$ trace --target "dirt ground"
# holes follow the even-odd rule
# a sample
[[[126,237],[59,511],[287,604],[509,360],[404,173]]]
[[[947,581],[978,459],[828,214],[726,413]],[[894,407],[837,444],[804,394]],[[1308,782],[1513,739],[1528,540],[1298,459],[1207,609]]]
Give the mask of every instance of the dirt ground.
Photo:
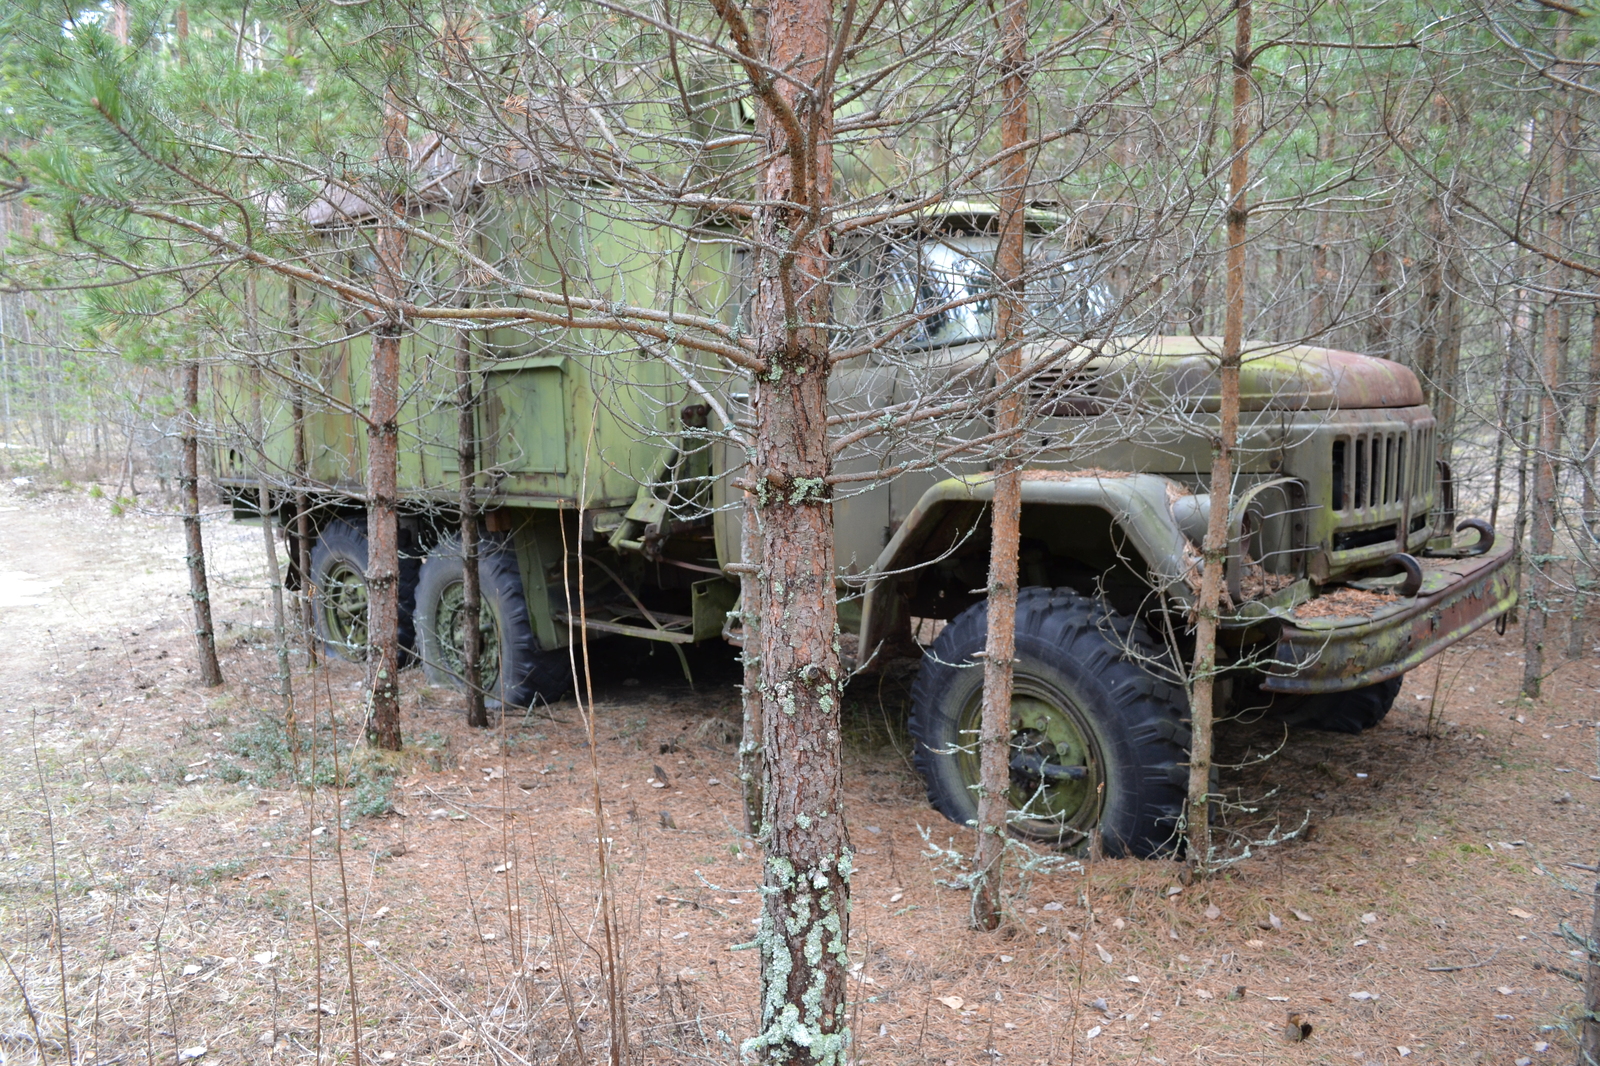
[[[691,688],[670,653],[597,643],[593,747],[581,708],[569,701],[478,733],[465,728],[458,697],[404,675],[406,752],[381,760],[350,744],[360,727],[360,670],[342,663],[309,674],[298,649],[293,680],[302,751],[291,753],[282,720],[259,529],[215,520],[207,528],[227,685],[208,692],[194,682],[187,589],[177,523],[157,516],[111,517],[105,500],[8,484],[0,496],[0,941],[10,972],[0,976],[0,1062],[352,1062],[360,1060],[397,1063],[601,1062],[613,1030],[600,957],[615,954],[629,1060],[733,1062],[755,1027],[757,957],[749,950],[761,865],[739,827],[736,669],[722,648],[696,654]],[[1086,866],[1019,854],[1011,869],[1008,923],[996,935],[970,932],[951,854],[971,847],[970,835],[933,814],[908,763],[904,676],[858,680],[847,707],[849,827],[860,858],[851,920],[856,1061],[874,1063],[1568,1062],[1582,965],[1560,929],[1587,925],[1586,875],[1566,863],[1594,863],[1600,657],[1565,665],[1535,706],[1517,704],[1521,633],[1485,631],[1414,674],[1385,723],[1361,737],[1283,732],[1266,722],[1227,733],[1223,787],[1240,801],[1222,827],[1237,842],[1308,826],[1291,842],[1261,847],[1207,883],[1184,883],[1171,862],[1104,861]],[[1305,1041],[1286,1038],[1290,1011],[1314,1027]]]

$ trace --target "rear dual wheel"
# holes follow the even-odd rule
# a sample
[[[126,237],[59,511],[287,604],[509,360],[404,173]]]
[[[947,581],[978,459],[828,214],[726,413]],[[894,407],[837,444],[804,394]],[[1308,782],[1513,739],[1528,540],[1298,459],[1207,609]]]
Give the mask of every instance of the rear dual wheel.
[[[315,630],[326,654],[351,662],[366,661],[369,643],[367,567],[368,545],[365,521],[340,517],[328,523],[320,532],[310,558]],[[399,561],[399,603],[398,630],[402,664],[409,659],[414,643],[412,620],[419,565],[418,560],[402,555]]]
[[[505,540],[490,536],[480,542],[478,557],[480,608],[477,621],[479,636],[479,684],[489,708],[526,707],[559,699],[571,689],[571,671],[568,656],[564,652],[542,650],[531,624],[515,551]],[[417,587],[415,624],[422,667],[429,683],[465,691],[465,635],[471,622],[465,609],[462,553],[458,538],[441,540],[423,563]]]

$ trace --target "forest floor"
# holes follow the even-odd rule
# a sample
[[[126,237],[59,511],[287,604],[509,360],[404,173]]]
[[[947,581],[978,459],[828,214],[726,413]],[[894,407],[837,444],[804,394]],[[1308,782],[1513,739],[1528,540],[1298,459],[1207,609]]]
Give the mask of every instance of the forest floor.
[[[757,956],[749,950],[761,865],[742,829],[736,773],[737,672],[722,648],[697,654],[692,688],[669,653],[595,644],[594,748],[578,705],[568,701],[480,732],[465,727],[459,697],[404,674],[406,751],[381,760],[349,743],[360,726],[361,670],[339,663],[310,675],[295,652],[297,713],[317,742],[291,754],[283,728],[259,529],[218,520],[207,527],[226,686],[208,691],[194,681],[190,611],[177,522],[154,515],[110,516],[108,502],[71,489],[0,486],[0,926],[0,1062],[52,1062],[355,1062],[355,1016],[362,1060],[399,1063],[601,1062],[612,1029],[598,958],[613,944],[631,1061],[738,1061],[737,1045],[756,1031]],[[1559,930],[1588,924],[1587,876],[1565,864],[1596,861],[1598,658],[1557,670],[1539,703],[1519,704],[1520,631],[1502,636],[1486,629],[1410,677],[1389,719],[1363,736],[1282,732],[1266,723],[1226,733],[1223,788],[1244,802],[1223,827],[1240,840],[1310,824],[1299,838],[1255,852],[1205,883],[1185,883],[1168,861],[1014,862],[1002,931],[971,933],[947,849],[970,850],[971,836],[928,809],[905,739],[906,670],[854,683],[846,712],[848,823],[860,859],[851,924],[854,1061],[872,1063],[1571,1062],[1581,963]],[[609,847],[608,906],[600,900],[596,835]],[[1286,1039],[1286,1015],[1299,1011],[1315,1028],[1304,1042]],[[605,831],[594,822],[597,779]]]

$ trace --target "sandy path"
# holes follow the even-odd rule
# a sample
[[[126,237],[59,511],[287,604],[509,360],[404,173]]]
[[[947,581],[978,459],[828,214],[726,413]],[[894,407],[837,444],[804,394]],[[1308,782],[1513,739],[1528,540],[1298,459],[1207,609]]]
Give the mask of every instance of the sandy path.
[[[55,682],[86,667],[90,655],[127,650],[141,635],[186,633],[190,615],[181,527],[177,519],[136,513],[113,518],[108,503],[98,504],[52,492],[30,493],[9,483],[0,487],[0,649],[0,701],[13,706],[71,688]],[[205,528],[213,585],[213,601],[219,629],[255,624],[264,618],[265,591],[260,528],[237,525],[220,513]],[[175,659],[167,673],[192,672],[192,664]]]

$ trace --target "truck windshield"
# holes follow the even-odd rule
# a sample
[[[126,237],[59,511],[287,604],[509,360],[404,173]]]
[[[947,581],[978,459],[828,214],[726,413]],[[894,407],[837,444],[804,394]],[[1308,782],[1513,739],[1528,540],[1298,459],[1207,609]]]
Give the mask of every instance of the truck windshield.
[[[883,309],[894,317],[912,313],[920,322],[910,335],[910,346],[921,348],[943,347],[993,339],[996,333],[997,306],[994,295],[995,281],[992,266],[997,241],[992,237],[961,240],[929,240],[892,256],[889,265]],[[1029,256],[1026,290],[1026,320],[1022,327],[1029,335],[1063,337],[1084,335],[1109,317],[1113,302],[1106,286],[1094,278],[1090,263],[1065,259],[1046,260]]]

